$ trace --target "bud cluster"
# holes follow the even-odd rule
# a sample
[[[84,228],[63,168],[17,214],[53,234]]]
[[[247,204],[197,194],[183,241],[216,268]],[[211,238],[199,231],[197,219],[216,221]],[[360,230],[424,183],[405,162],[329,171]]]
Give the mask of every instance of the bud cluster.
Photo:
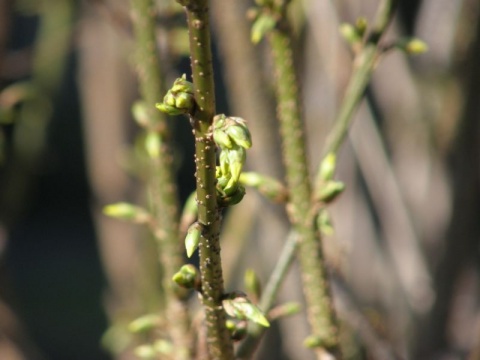
[[[157,103],[156,106],[159,110],[169,115],[189,114],[193,112],[195,106],[194,91],[193,83],[186,80],[186,75],[184,74],[181,78],[177,78],[174,83],[171,89],[167,93],[164,98],[162,103]]]
[[[246,159],[246,150],[252,146],[251,136],[245,121],[241,118],[237,117],[229,117],[221,114],[214,117],[214,124],[213,137],[215,142],[220,149],[219,164],[216,171],[219,206],[229,206],[234,205],[241,201],[245,193],[245,188],[239,182],[241,172]]]

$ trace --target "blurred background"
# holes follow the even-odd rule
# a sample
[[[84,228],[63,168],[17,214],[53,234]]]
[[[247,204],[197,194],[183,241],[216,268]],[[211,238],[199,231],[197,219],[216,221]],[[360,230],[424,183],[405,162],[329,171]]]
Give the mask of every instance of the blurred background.
[[[134,45],[128,0],[0,0],[0,360],[34,359],[57,360],[131,359],[131,339],[121,326],[154,307],[158,268],[151,254],[152,242],[141,227],[104,217],[101,207],[117,201],[143,202],[143,183],[136,172],[132,154],[139,129],[130,116],[130,106],[139,97],[132,51]],[[361,351],[353,344],[348,359],[480,359],[480,245],[480,3],[476,0],[404,0],[383,43],[403,37],[418,36],[430,46],[427,53],[411,59],[398,51],[389,52],[379,63],[339,159],[338,178],[347,184],[347,190],[331,208],[335,232],[324,240],[338,314],[349,336],[345,343],[365,342],[370,352]],[[254,143],[248,159],[249,169],[280,178],[283,174],[271,82],[270,54],[265,43],[254,47],[249,41],[249,23],[245,15],[252,2],[237,0],[211,0],[218,112],[244,117],[249,123]],[[324,140],[336,116],[351,71],[352,55],[337,31],[340,24],[363,16],[372,21],[378,0],[296,0],[291,5],[298,69],[301,81],[311,170],[317,169]],[[223,260],[227,289],[239,288],[246,267],[253,268],[265,283],[277,259],[289,228],[283,208],[266,202],[251,189],[244,201],[226,215],[222,238]],[[174,1],[158,0],[158,46],[166,85],[183,73],[190,74],[184,14]],[[283,319],[273,327],[258,354],[259,359],[311,359],[311,354],[300,346],[309,331],[303,314]],[[173,132],[174,158],[182,204],[194,189],[193,144],[188,120],[169,120]],[[282,288],[279,301],[303,301],[296,264]]]

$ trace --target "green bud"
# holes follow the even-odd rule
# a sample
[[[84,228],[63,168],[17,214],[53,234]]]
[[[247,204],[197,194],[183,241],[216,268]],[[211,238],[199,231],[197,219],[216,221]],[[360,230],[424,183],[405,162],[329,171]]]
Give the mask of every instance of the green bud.
[[[183,74],[182,77],[176,79],[171,89],[172,93],[188,93],[193,94],[194,92],[194,84],[186,80],[186,74]]]
[[[360,37],[362,38],[366,31],[368,26],[368,22],[366,18],[364,17],[360,17],[356,19],[355,26],[356,30]]]
[[[143,360],[152,360],[156,358],[157,356],[156,350],[150,345],[140,345],[135,348],[134,351],[135,356]]]
[[[175,107],[176,103],[176,99],[174,94],[170,89],[165,96],[163,102],[166,105],[170,106]]]
[[[195,266],[191,264],[187,264],[182,266],[180,270],[175,274],[173,275],[172,280],[178,285],[182,287],[190,289],[193,288],[198,288],[200,283],[200,276]]]
[[[151,217],[148,211],[142,208],[132,204],[124,202],[117,203],[108,205],[103,208],[103,213],[108,216],[113,218],[130,221],[137,223],[146,223],[150,221]]]
[[[172,106],[164,104],[165,103],[158,103],[155,105],[157,109],[169,115],[174,116],[183,114],[184,112]]]
[[[232,206],[237,204],[242,200],[245,195],[246,194],[245,189],[243,186],[239,185],[233,194],[226,196],[220,196],[223,194],[218,194],[221,195],[217,197],[217,201],[219,206],[221,207],[225,207]]]
[[[131,109],[134,119],[140,126],[145,128],[148,127],[149,123],[149,119],[146,102],[142,101],[135,101]]]
[[[235,147],[232,149],[226,150],[227,155],[228,159],[228,163],[230,168],[230,174],[234,181],[238,182],[242,169],[246,159],[246,150],[242,147]]]
[[[222,130],[217,129],[213,131],[213,136],[214,140],[218,147],[222,149],[230,149],[233,147],[232,140],[227,133]]]
[[[194,87],[192,83],[186,80],[186,75],[184,74],[181,78],[177,78],[174,83],[171,89],[165,94],[162,104],[157,103],[156,106],[159,110],[166,113],[170,115],[177,115],[190,113],[194,107],[195,103],[194,96]]]
[[[253,44],[258,44],[268,32],[272,30],[276,25],[276,21],[271,15],[267,14],[260,14],[255,21],[252,26],[251,35],[251,40]]]
[[[151,330],[155,328],[160,324],[161,320],[160,316],[156,314],[148,314],[143,316],[142,316],[132,321],[128,326],[128,330],[132,333],[143,333]]]
[[[249,320],[259,324],[265,327],[271,326],[263,313],[257,306],[250,302],[246,296],[246,295],[240,292],[233,292],[227,299],[223,300],[223,305],[225,310],[228,315],[237,319],[242,320]]]
[[[147,133],[145,140],[145,148],[147,152],[147,153],[151,159],[156,159],[159,157],[161,150],[162,146],[160,134],[156,132],[151,131]]]
[[[399,47],[407,53],[407,54],[412,55],[418,55],[424,53],[429,50],[428,49],[428,45],[423,41],[419,39],[415,38],[406,40],[400,42]]]
[[[334,229],[329,213],[326,209],[321,209],[317,216],[316,223],[317,221],[317,227],[321,233],[327,236],[329,236],[333,235],[334,231]]]
[[[304,346],[308,348],[314,348],[321,347],[322,345],[322,341],[318,336],[314,335],[309,335],[304,341]]]
[[[226,132],[235,143],[241,147],[245,149],[247,149],[251,148],[252,144],[251,136],[249,131],[246,125],[233,125],[227,127]]]
[[[345,40],[351,45],[357,44],[357,43],[361,42],[362,39],[358,31],[352,24],[348,23],[344,23],[340,25],[339,29],[340,33]]]
[[[245,271],[244,278],[244,285],[247,292],[248,293],[255,299],[259,299],[261,295],[261,285],[260,280],[257,275],[255,271],[252,269],[248,269]]]
[[[334,181],[330,180],[332,181],[327,181],[321,188],[319,192],[319,200],[325,203],[329,203],[333,201],[339,195],[343,192],[345,188],[345,184],[342,182],[338,181]]]
[[[175,106],[176,108],[184,110],[185,113],[188,113],[193,109],[195,101],[193,95],[188,93],[179,93],[175,98]]]
[[[200,241],[201,235],[201,226],[198,222],[194,222],[189,228],[185,239],[185,246],[187,254],[187,257],[190,258],[198,247]]]
[[[220,169],[222,176],[227,177],[225,176],[230,176],[230,168],[228,152],[229,151],[225,150],[220,152],[219,161],[220,165]]]
[[[155,350],[157,354],[164,355],[169,355],[173,353],[174,347],[172,343],[171,342],[164,339],[158,339],[160,340],[156,340],[153,344],[153,347]]]
[[[214,129],[219,130],[220,130],[225,126],[227,117],[223,114],[219,114],[215,116],[214,117],[213,121],[214,127]]]
[[[335,153],[328,153],[322,161],[320,167],[320,180],[325,181],[327,181],[333,179],[334,173],[335,175],[336,165],[336,157]]]

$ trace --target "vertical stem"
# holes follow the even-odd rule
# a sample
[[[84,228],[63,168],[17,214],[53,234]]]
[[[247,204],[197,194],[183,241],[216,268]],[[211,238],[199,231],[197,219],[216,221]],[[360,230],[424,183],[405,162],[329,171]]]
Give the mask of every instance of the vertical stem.
[[[171,278],[179,268],[183,261],[182,251],[179,239],[179,208],[170,152],[167,142],[168,131],[163,114],[155,109],[155,103],[161,99],[162,87],[162,79],[159,58],[156,50],[155,31],[155,8],[153,0],[130,0],[133,12],[133,22],[136,39],[136,63],[141,95],[145,103],[148,114],[148,131],[158,133],[161,139],[162,148],[157,157],[150,159],[150,171],[148,183],[148,190],[151,202],[151,209],[156,220],[157,230],[155,235],[158,245],[159,260],[164,268],[163,287],[165,293],[166,311],[170,333],[175,349],[174,355],[176,359],[187,359],[191,358],[189,350],[189,319],[186,306],[183,301],[184,292],[174,284]]]
[[[198,220],[202,227],[202,234],[199,246],[200,260],[200,268],[202,283],[202,301],[204,306],[207,330],[207,339],[209,355],[213,359],[233,360],[233,345],[225,325],[225,315],[222,305],[224,290],[219,238],[221,217],[216,200],[216,178],[215,174],[216,164],[216,149],[211,130],[215,108],[214,86],[208,8],[208,0],[184,0],[179,2],[185,5],[188,23],[193,81],[197,108],[192,118],[195,138],[195,156],[197,187]]]
[[[278,102],[277,115],[279,119],[283,146],[283,156],[286,168],[286,175],[290,197],[290,216],[293,226],[299,237],[299,256],[302,272],[303,287],[307,303],[308,319],[311,325],[313,336],[318,340],[318,359],[329,355],[337,356],[339,352],[337,323],[333,309],[328,280],[321,246],[320,235],[314,225],[314,218],[311,199],[312,193],[306,158],[304,131],[302,127],[299,95],[297,78],[294,68],[292,47],[287,24],[284,20],[271,34],[269,38],[273,53],[276,82],[276,89]]]

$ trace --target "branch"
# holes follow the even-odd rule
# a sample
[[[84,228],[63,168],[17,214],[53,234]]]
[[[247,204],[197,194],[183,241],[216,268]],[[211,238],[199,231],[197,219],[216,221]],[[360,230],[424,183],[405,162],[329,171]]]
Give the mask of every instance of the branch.
[[[202,234],[199,245],[200,261],[200,268],[202,283],[202,302],[204,306],[206,318],[207,338],[209,354],[212,359],[222,359],[229,360],[233,359],[233,345],[225,325],[226,316],[222,306],[222,299],[224,291],[219,239],[221,216],[217,203],[216,188],[216,146],[212,137],[212,126],[215,107],[214,86],[207,0],[176,0],[185,7],[189,31],[190,49],[195,101],[197,106],[192,117],[195,139],[195,156],[197,187],[198,221],[202,227]]]

